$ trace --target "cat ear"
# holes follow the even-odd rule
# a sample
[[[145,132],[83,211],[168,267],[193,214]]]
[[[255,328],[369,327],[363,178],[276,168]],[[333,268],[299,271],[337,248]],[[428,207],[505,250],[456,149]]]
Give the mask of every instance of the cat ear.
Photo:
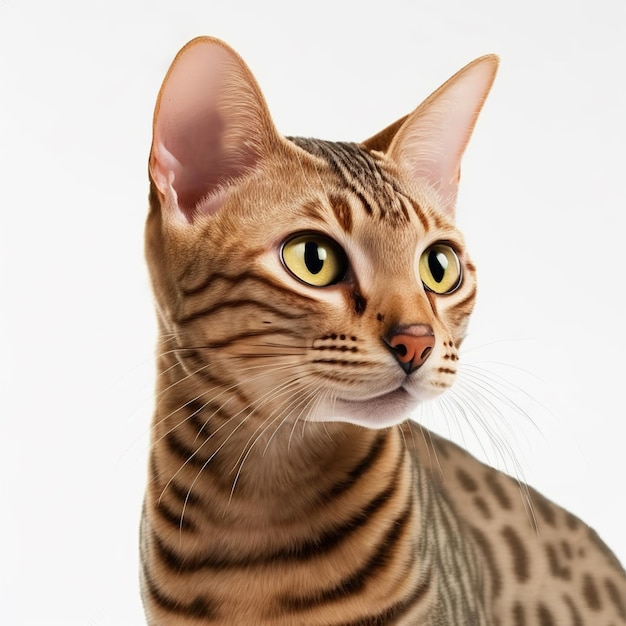
[[[409,116],[405,115],[375,135],[371,137],[362,143],[370,150],[386,153],[387,152],[392,141],[398,131],[407,119]]]
[[[403,167],[414,178],[424,181],[438,192],[445,212],[453,217],[460,173],[460,162],[483,104],[494,80],[498,65],[498,56],[488,55],[477,59],[462,69],[426,99],[414,112],[399,120],[364,143],[370,149],[383,151]]]
[[[219,40],[207,37],[200,37],[189,42],[176,56],[165,78],[158,97],[153,122],[153,139],[149,165],[150,175],[166,207],[189,221],[200,214],[214,213],[221,205],[229,185],[254,169],[277,135],[259,87],[247,66],[233,50]]]

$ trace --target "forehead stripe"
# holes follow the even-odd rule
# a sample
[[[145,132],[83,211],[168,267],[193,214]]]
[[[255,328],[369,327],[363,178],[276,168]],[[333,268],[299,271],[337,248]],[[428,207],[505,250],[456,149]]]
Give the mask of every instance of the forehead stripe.
[[[314,139],[290,138],[292,142],[314,155],[325,160],[335,173],[341,180],[342,184],[356,196],[361,203],[366,214],[387,221],[393,225],[405,224],[409,221],[408,212],[400,197],[402,193],[393,177],[380,166],[376,159],[357,144],[342,142],[331,142]]]

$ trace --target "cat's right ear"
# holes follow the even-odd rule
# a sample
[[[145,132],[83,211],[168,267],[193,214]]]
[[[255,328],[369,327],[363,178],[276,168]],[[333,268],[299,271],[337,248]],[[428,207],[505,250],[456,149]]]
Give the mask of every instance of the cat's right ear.
[[[275,130],[262,94],[252,74],[240,57],[229,47],[219,40],[207,37],[200,37],[189,42],[176,56],[165,78],[156,103],[153,125],[153,139],[149,163],[150,176],[160,196],[161,204],[170,214],[191,223],[198,215],[215,213],[219,209],[230,186],[253,170],[278,136]]]
[[[498,65],[498,56],[486,55],[465,66],[431,95],[414,111],[363,143],[369,149],[386,153],[413,179],[419,181],[433,189],[439,197],[440,207],[449,217],[453,217],[457,194],[461,160],[477,119],[494,79]]]

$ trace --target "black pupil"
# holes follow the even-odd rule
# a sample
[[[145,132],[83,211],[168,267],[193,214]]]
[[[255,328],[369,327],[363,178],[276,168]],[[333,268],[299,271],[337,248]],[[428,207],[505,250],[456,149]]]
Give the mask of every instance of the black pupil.
[[[433,250],[429,252],[428,259],[428,265],[432,276],[437,283],[439,283],[443,280],[448,264],[447,258],[443,253]]]
[[[305,246],[304,257],[305,265],[311,274],[318,274],[322,269],[324,264],[325,256],[324,252],[320,253],[320,248],[316,242],[306,242]]]

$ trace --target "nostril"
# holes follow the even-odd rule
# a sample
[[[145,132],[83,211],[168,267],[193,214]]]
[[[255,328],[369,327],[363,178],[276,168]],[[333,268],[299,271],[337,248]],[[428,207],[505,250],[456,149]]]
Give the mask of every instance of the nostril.
[[[399,356],[404,357],[408,354],[408,350],[405,344],[400,343],[396,345],[390,344],[392,345]]]
[[[432,351],[432,346],[427,346],[423,351],[421,355],[420,356],[420,360],[421,358],[422,362],[426,360]]]

